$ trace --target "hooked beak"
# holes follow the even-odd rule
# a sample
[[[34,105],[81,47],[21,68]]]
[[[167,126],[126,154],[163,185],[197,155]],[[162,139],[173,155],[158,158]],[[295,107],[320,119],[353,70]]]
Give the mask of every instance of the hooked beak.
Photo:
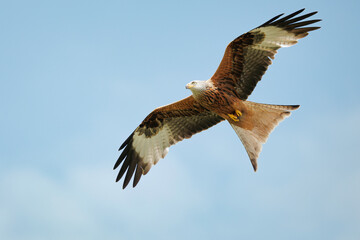
[[[194,87],[194,85],[190,83],[188,83],[185,87],[187,88],[185,89],[189,89],[193,87]]]

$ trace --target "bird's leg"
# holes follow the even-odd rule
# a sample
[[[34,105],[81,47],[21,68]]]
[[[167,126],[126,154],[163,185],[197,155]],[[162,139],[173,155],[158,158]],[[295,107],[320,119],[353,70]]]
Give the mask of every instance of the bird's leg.
[[[233,114],[228,114],[229,117],[234,121],[239,121],[239,117],[243,115],[242,114],[241,111],[237,110],[235,110],[235,114],[238,116],[236,116]]]

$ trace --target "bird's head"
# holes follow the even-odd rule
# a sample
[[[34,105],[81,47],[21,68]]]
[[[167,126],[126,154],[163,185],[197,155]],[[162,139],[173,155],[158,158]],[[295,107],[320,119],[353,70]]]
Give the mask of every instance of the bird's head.
[[[191,90],[193,94],[205,91],[207,88],[207,81],[204,81],[196,80],[191,82],[186,85],[186,89],[190,89]]]

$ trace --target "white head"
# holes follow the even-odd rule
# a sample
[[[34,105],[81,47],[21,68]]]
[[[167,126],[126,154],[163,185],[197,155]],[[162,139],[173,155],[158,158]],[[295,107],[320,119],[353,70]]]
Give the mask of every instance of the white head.
[[[186,89],[190,89],[192,91],[193,95],[196,95],[205,91],[208,87],[208,83],[209,82],[205,81],[196,80],[191,82],[186,85]]]

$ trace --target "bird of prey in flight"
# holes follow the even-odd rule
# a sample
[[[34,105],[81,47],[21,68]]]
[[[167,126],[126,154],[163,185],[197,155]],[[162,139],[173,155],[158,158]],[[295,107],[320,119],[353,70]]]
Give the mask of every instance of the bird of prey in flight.
[[[224,120],[228,121],[242,142],[249,157],[255,172],[257,168],[257,160],[262,148],[272,130],[285,118],[289,116],[291,111],[297,109],[300,105],[279,105],[263,104],[246,101],[264,74],[279,48],[292,46],[300,39],[308,35],[309,32],[320,28],[308,25],[321,21],[321,19],[307,20],[317,12],[301,15],[303,9],[286,16],[278,15],[256,28],[238,37],[228,45],[219,67],[210,79],[203,81],[192,81],[185,86],[193,93],[189,97],[168,105],[157,108],[150,113],[125,141],[118,150],[123,150],[114,167],[115,169],[122,165],[115,181],[119,181],[126,172],[123,188],[127,186],[134,174],[133,187],[137,185],[142,175],[147,174],[151,168],[155,164],[168,153],[169,147],[184,139],[209,128]]]

